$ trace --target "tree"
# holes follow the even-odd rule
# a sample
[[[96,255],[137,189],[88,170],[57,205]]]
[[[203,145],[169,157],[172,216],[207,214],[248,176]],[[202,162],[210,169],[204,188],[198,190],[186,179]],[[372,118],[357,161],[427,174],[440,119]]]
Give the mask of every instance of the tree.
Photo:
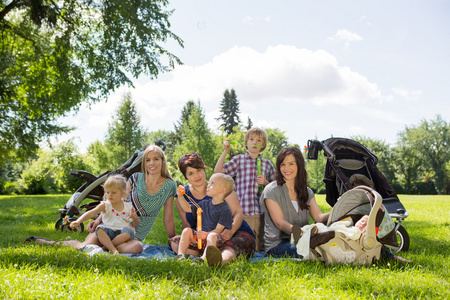
[[[130,93],[126,93],[122,99],[116,112],[112,122],[109,124],[108,131],[105,142],[105,146],[109,153],[108,158],[110,162],[110,166],[113,170],[118,167],[128,160],[135,151],[141,148],[147,143],[146,139],[147,133],[140,123],[140,118],[136,110],[135,104]]]
[[[234,89],[229,90],[227,89],[224,93],[224,97],[220,104],[220,116],[215,120],[222,121],[220,125],[224,130],[225,134],[228,135],[233,132],[233,128],[241,123],[241,121],[238,114],[240,113],[239,108],[239,103]]]
[[[37,159],[34,159],[29,162],[26,169],[22,172],[20,181],[21,187],[21,192],[27,194],[42,194],[58,192],[63,193],[73,192],[82,185],[85,181],[78,177],[69,174],[71,170],[79,170],[92,171],[86,161],[86,157],[79,153],[78,149],[72,139],[66,142],[63,142],[49,149],[39,149],[39,155]]]
[[[248,130],[252,128],[253,126],[253,122],[252,122],[250,117],[248,117],[246,129]]]
[[[311,160],[307,159],[307,153],[304,152],[303,154],[306,161],[306,168],[308,176],[308,186],[316,193],[325,193],[325,184],[323,181],[325,170],[326,163],[327,159],[322,153],[319,153],[317,160]]]
[[[70,170],[81,170],[90,172],[92,170],[85,156],[80,153],[72,138],[70,141],[60,143],[59,145],[50,149],[51,159],[52,164],[51,167],[50,174],[53,180],[53,183],[59,193],[72,193],[82,185],[86,180],[70,174]]]
[[[88,154],[91,159],[92,163],[92,169],[94,173],[94,175],[98,175],[107,171],[115,169],[114,166],[111,166],[109,158],[109,152],[105,145],[101,142],[99,141],[95,141],[88,146],[87,149]]]
[[[25,1],[17,0],[7,1],[0,2],[0,120],[0,164],[13,154],[24,159],[37,151],[39,142],[47,137],[69,131],[71,128],[58,124],[56,120],[70,112],[76,112],[83,102],[91,104],[106,99],[110,92],[124,84],[132,85],[131,77],[137,77],[142,74],[155,77],[161,72],[169,71],[177,64],[181,63],[178,58],[159,45],[171,38],[183,47],[183,41],[169,30],[170,24],[168,20],[173,11],[164,10],[169,2],[165,0],[122,1],[118,0],[98,1],[76,0],[49,1],[45,0]]]
[[[190,116],[193,112],[196,105],[194,101],[192,100],[188,100],[185,104],[182,109],[180,118],[174,126],[174,131],[175,129],[174,135],[175,141],[178,145],[182,142],[184,127],[185,127],[188,121]]]
[[[423,168],[417,152],[412,148],[407,145],[406,137],[401,134],[399,134],[400,139],[397,146],[393,150],[393,154],[395,158],[394,163],[396,170],[396,174],[399,181],[403,186],[406,193],[412,193],[413,189],[413,184],[419,179],[419,175],[423,173]]]
[[[272,162],[275,166],[276,160],[276,158],[281,150],[285,147],[287,147],[289,143],[286,134],[286,132],[276,128],[266,128],[265,131],[267,135],[268,140],[266,148],[262,154],[262,156],[272,161]]]
[[[218,142],[215,138],[212,132],[208,127],[203,110],[199,102],[194,105],[186,123],[183,127],[182,138],[182,143],[178,145],[171,159],[171,164],[173,167],[171,174],[182,183],[185,179],[180,174],[180,172],[175,172],[178,160],[182,155],[192,152],[196,152],[201,156],[205,164],[209,167],[206,171],[207,177],[208,178],[213,174],[213,170],[217,160],[218,151]]]
[[[404,146],[409,147],[419,158],[423,167],[427,170],[434,173],[431,178],[433,181],[439,194],[444,193],[446,178],[450,175],[445,172],[446,165],[450,159],[450,151],[448,150],[450,146],[450,124],[443,120],[441,116],[437,115],[436,119],[430,121],[424,120],[417,126],[406,127],[404,131],[399,134]]]

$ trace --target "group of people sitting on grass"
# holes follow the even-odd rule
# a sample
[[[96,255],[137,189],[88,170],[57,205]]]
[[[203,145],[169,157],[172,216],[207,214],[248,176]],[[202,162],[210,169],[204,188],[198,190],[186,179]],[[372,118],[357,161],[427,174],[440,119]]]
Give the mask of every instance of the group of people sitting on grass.
[[[267,135],[261,128],[252,128],[246,133],[245,142],[246,153],[234,156],[226,163],[226,157],[230,149],[230,140],[224,140],[224,151],[218,160],[214,170],[215,174],[207,182],[205,170],[207,167],[198,153],[190,153],[182,156],[178,162],[178,168],[190,184],[177,187],[169,172],[165,155],[162,149],[155,145],[150,145],[145,149],[142,160],[142,172],[134,173],[127,181],[120,175],[111,175],[104,184],[105,198],[97,207],[87,212],[69,225],[73,228],[99,214],[98,218],[88,223],[87,229],[90,233],[83,242],[69,240],[56,242],[44,238],[32,237],[27,238],[26,242],[50,243],[80,248],[90,244],[101,246],[113,253],[140,253],[143,249],[143,241],[152,227],[162,207],[164,206],[163,220],[168,239],[169,247],[177,254],[176,258],[180,260],[188,258],[197,262],[206,262],[210,265],[225,265],[242,255],[248,258],[256,251],[275,257],[299,257],[295,243],[291,243],[291,236],[296,242],[301,236],[301,227],[309,224],[309,216],[316,222],[326,223],[329,213],[323,213],[315,200],[314,193],[307,185],[307,176],[304,158],[299,148],[287,147],[281,150],[277,157],[275,167],[268,159],[262,158],[261,153],[267,145]],[[173,211],[174,196],[177,210],[180,215],[182,223],[182,236],[176,235]],[[199,218],[201,218],[201,229],[197,227]],[[398,260],[402,258],[390,255]],[[360,229],[364,230],[365,223]]]

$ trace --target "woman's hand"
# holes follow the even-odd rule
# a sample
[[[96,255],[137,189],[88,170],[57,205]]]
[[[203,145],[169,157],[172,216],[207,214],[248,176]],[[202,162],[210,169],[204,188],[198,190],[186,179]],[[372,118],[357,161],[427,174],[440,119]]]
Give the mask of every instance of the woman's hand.
[[[220,234],[220,235],[224,240],[228,240],[232,238],[231,237],[233,236],[233,233],[228,229],[224,229]]]
[[[102,214],[100,214],[96,220],[95,218],[95,220],[88,223],[87,227],[87,231],[91,233],[94,233],[96,228],[102,221]]]
[[[96,221],[92,221],[87,224],[87,228],[86,228],[88,232],[93,233],[95,232],[95,228],[99,225],[95,223],[97,222]]]
[[[130,223],[133,227],[137,227],[139,225],[138,218],[137,213],[136,215],[136,211],[133,207],[131,210],[131,214],[127,219],[128,223]]]

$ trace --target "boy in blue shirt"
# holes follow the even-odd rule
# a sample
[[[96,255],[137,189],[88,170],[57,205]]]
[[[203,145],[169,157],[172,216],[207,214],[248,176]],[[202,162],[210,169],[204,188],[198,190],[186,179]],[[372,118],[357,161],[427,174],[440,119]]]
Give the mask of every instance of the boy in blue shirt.
[[[186,212],[191,212],[195,218],[199,207],[202,211],[201,217],[202,219],[202,230],[197,231],[189,227],[185,228],[182,233],[178,249],[177,259],[181,260],[185,258],[186,252],[190,244],[196,244],[198,239],[202,239],[202,245],[197,254],[198,257],[203,252],[199,258],[193,259],[202,263],[206,257],[209,265],[216,265],[221,264],[222,255],[219,248],[222,246],[224,241],[220,234],[225,228],[232,229],[233,218],[230,209],[224,200],[234,189],[234,181],[230,176],[223,174],[214,174],[210,179],[205,193],[213,199],[209,201],[205,200],[197,204],[190,204],[179,194],[177,198],[182,208]]]

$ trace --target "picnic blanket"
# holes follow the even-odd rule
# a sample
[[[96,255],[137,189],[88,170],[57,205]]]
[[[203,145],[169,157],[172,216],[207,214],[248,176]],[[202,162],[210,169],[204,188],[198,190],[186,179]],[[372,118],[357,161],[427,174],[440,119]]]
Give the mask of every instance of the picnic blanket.
[[[131,258],[144,259],[157,259],[159,260],[172,259],[176,257],[176,255],[168,246],[164,245],[151,245],[143,244],[143,252],[136,254],[121,254],[122,256],[126,256]],[[296,260],[300,260],[302,259],[290,258],[280,258],[266,257],[264,252],[255,252],[253,256],[247,262],[255,262],[263,260],[279,260],[283,259]],[[80,249],[81,250],[89,255],[104,254],[109,254],[109,252],[105,251],[100,247],[96,245],[87,245]]]

